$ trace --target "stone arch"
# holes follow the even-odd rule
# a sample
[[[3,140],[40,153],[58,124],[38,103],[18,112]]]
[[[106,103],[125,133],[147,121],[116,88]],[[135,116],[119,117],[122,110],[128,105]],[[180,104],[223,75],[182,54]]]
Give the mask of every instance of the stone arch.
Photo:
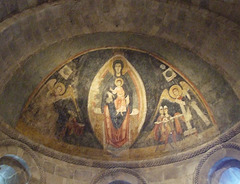
[[[237,176],[239,176],[240,172],[240,161],[234,158],[228,157],[224,157],[224,158],[216,162],[212,168],[210,170],[208,176],[208,180],[210,184],[221,183],[221,179],[223,179],[225,180],[224,184],[225,182],[230,183],[232,183],[229,181],[233,180],[233,182],[237,180],[235,179],[238,179],[238,177],[232,177],[235,175],[231,173],[238,173]],[[227,177],[225,176],[231,176],[229,177],[225,178]]]
[[[115,168],[107,170],[106,170],[102,172],[94,178],[93,179],[91,183],[92,184],[103,184],[107,182],[110,183],[117,180],[123,180],[130,183],[147,184],[146,180],[137,172],[133,170],[125,168]]]
[[[188,159],[199,155],[205,152],[216,145],[220,144],[228,140],[240,132],[240,125],[239,123],[235,126],[230,129],[220,136],[219,139],[215,139],[212,141],[200,147],[196,150],[190,150],[177,155],[171,157],[167,157],[159,158],[152,160],[146,160],[140,163],[138,162],[108,162],[104,162],[92,160],[85,159],[77,157],[72,157],[69,155],[62,153],[58,153],[44,146],[40,146],[36,143],[31,141],[27,138],[22,136],[16,131],[14,131],[11,127],[5,126],[6,122],[2,120],[3,123],[0,124],[2,131],[12,138],[23,142],[33,149],[35,151],[37,151],[51,157],[66,161],[67,162],[76,164],[81,165],[90,165],[94,167],[112,168],[113,167],[124,167],[126,166],[131,168],[148,167],[163,165],[180,161]],[[145,37],[141,37],[140,41],[150,41]],[[152,46],[147,45],[145,49],[147,50]],[[52,48],[48,48],[50,53],[53,51]],[[134,38],[139,39],[136,35],[132,35]],[[98,38],[103,34],[97,35],[96,38]],[[104,37],[109,37],[114,38],[109,35]],[[84,49],[82,48],[78,48],[79,50]],[[19,111],[19,108],[14,110]],[[115,41],[113,44],[117,44]],[[109,43],[109,40],[106,41]],[[91,43],[90,46],[94,43]],[[32,58],[34,59],[34,55]],[[89,35],[92,36],[94,35]]]
[[[32,159],[34,163],[33,163],[36,167],[39,173],[38,174],[40,175],[39,182],[41,184],[45,184],[46,180],[45,178],[45,174],[43,168],[42,163],[41,163],[39,158],[33,150],[26,145],[16,140],[10,139],[7,139],[0,141],[0,148],[4,148],[5,146],[5,149],[2,149],[1,153],[1,157],[2,156],[6,154],[13,153],[11,152],[15,153],[15,155],[22,157],[25,153],[26,158],[28,158],[29,159],[24,161],[26,161],[28,165],[31,164],[31,159]],[[8,147],[12,147],[10,151],[8,148]],[[30,166],[30,172],[33,167],[31,168]]]
[[[8,171],[8,167],[11,171],[12,169],[12,172],[6,172],[8,175],[5,177],[3,177],[7,180],[11,180],[7,182],[11,183],[13,180],[13,183],[27,183],[30,181],[31,177],[31,173],[28,165],[25,160],[20,157],[15,155],[16,154],[7,154],[0,158],[0,167],[6,168],[5,169],[5,171]],[[2,172],[3,174],[4,176],[4,172]]]
[[[110,183],[108,184],[129,184],[131,183],[121,180],[116,180],[114,181],[113,181]]]
[[[188,6],[183,4],[179,7],[172,3],[157,2],[152,0],[147,2],[149,7],[146,11],[142,12],[146,3],[145,1],[138,4],[142,4],[138,14],[131,14],[132,10],[137,11],[135,4],[122,4],[111,9],[107,12],[104,12],[100,3],[96,1],[93,8],[92,14],[87,13],[88,9],[89,3],[85,2],[68,1],[67,2],[60,1],[55,3],[40,5],[32,11],[27,10],[12,21],[11,18],[6,20],[6,25],[0,30],[2,39],[7,51],[12,56],[5,59],[10,61],[15,71],[18,64],[22,62],[35,53],[56,43],[77,36],[102,32],[129,32],[156,37],[170,41],[190,50],[204,59],[219,70],[224,76],[227,73],[226,77],[235,89],[239,87],[235,82],[233,75],[239,76],[234,57],[239,57],[239,53],[229,54],[224,54],[225,47],[219,47],[214,43],[221,41],[223,45],[230,45],[232,50],[237,49],[239,43],[234,41],[239,39],[239,32],[236,28],[239,26],[223,17],[220,17],[215,14],[205,10],[194,7],[188,8]],[[32,30],[33,38],[31,41],[18,39],[24,34],[28,34],[30,27],[24,26],[29,21],[38,29]],[[158,12],[159,8],[164,13],[158,17],[162,22],[154,24],[158,21],[154,15],[153,20],[149,21],[144,20],[144,15],[150,19],[149,15],[151,15]],[[182,11],[185,15],[186,23],[181,25],[178,21],[178,13]],[[205,21],[210,22],[216,22],[218,29],[214,28],[214,25],[206,25]],[[24,27],[22,32],[11,32],[12,29]],[[58,18],[63,18],[64,25],[58,25]],[[26,48],[18,51],[9,49],[11,44],[11,48]],[[116,12],[121,12],[121,6],[126,7],[119,16]],[[91,24],[84,20],[88,14],[90,20]],[[9,35],[12,39],[6,41],[4,35]],[[124,17],[126,21],[121,22],[118,17]],[[212,44],[216,46],[213,49],[207,46]],[[111,20],[105,20],[104,17],[112,17]],[[217,34],[225,36],[218,39]],[[225,60],[233,62],[226,65]],[[149,22],[149,25],[142,24],[142,22]],[[191,17],[192,21],[188,21],[187,17]],[[120,22],[118,26],[115,26],[116,22]],[[195,25],[194,22],[199,22],[199,25]],[[84,2],[87,6],[82,6]],[[81,11],[77,11],[78,7]],[[218,51],[218,55],[214,54]],[[68,14],[69,10],[72,12]],[[70,27],[73,29],[66,29]]]
[[[214,165],[216,162],[226,157],[229,157],[238,160],[240,160],[240,145],[239,145],[235,143],[223,143],[223,144],[216,146],[208,151],[209,152],[206,152],[202,159],[200,161],[195,171],[194,178],[194,184],[208,184],[208,174],[210,170]]]

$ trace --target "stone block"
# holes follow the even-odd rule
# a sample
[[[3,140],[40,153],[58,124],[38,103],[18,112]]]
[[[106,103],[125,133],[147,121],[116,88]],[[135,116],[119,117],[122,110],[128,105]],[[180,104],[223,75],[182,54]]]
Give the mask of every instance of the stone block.
[[[89,178],[92,178],[92,173],[89,171],[84,170],[86,169],[80,169],[82,170],[79,169],[75,171],[74,176],[74,180],[78,180],[78,181],[82,180],[85,181],[89,181]]]
[[[48,2],[48,0],[37,0],[37,4],[39,5],[45,2]]]
[[[24,152],[22,156],[22,159],[26,161],[29,167],[33,166],[34,164],[35,166],[35,163],[32,157],[26,152]]]
[[[7,15],[7,11],[6,7],[4,3],[4,1],[0,1],[0,20],[3,20]]]
[[[6,44],[4,44],[3,40],[1,43],[4,45],[0,45],[0,58],[1,56],[0,60],[1,68],[2,70],[2,64],[3,66],[4,68],[4,65],[9,67],[7,68],[10,68],[13,60],[13,57],[11,53],[9,48],[8,48]],[[5,71],[4,69],[3,71]]]
[[[7,148],[6,146],[1,146],[0,149],[0,157],[1,157],[8,153]]]
[[[70,168],[67,167],[67,164],[65,164],[65,168],[63,165],[60,166],[56,166],[55,173],[53,174],[60,176],[62,176],[64,178],[68,178],[72,179],[74,174],[74,170]]]
[[[25,19],[24,18],[24,22],[29,22],[25,24],[21,24],[21,28],[23,33],[22,34],[23,40],[22,44],[25,51],[26,52],[30,55],[32,51],[39,49],[43,41],[42,36],[39,29],[38,28],[36,17],[37,16],[30,16]]]
[[[12,154],[16,155],[18,150],[18,147],[11,146],[7,146],[7,148],[8,154]]]
[[[223,1],[214,0],[210,0],[209,3],[209,9],[213,11],[214,12],[218,13],[224,16],[228,17],[232,9],[232,5],[231,3],[227,3]]]
[[[177,167],[174,165],[169,165],[169,166],[165,168],[163,172],[164,176],[164,181],[167,180],[177,179],[181,177],[182,175],[183,168],[181,167],[182,168]]]
[[[39,31],[42,36],[43,41],[47,44],[51,44],[52,43],[55,41],[56,41],[54,37],[54,32],[53,34],[51,30],[50,32],[50,27],[49,27],[47,22],[44,21],[46,20],[39,22],[38,21],[38,25]]]
[[[182,184],[186,184],[186,178],[184,177],[182,178],[173,179],[169,180],[165,180],[162,182],[160,183],[163,184],[177,184],[175,183]]]
[[[35,40],[38,44],[41,44],[43,41],[42,36],[40,32],[40,31],[37,26],[33,26],[35,27],[32,27],[32,34]]]
[[[17,151],[17,156],[21,157],[22,159],[24,152],[25,151],[21,148],[18,148]]]
[[[0,141],[6,139],[10,137],[8,136],[4,133],[0,131]]]
[[[8,46],[12,54],[12,57],[13,55],[15,61],[18,61],[22,56],[22,54],[24,50],[23,48],[25,47],[22,46],[22,42],[21,41],[17,41],[20,39],[15,39],[17,40],[8,43]]]
[[[29,183],[34,184],[40,184],[40,180],[39,180],[35,178],[32,178],[32,176]]]
[[[138,169],[138,174],[139,172],[141,176],[146,179],[149,183],[154,182],[152,183],[156,182],[160,182],[159,183],[163,181],[164,178],[162,177],[164,177],[163,172],[164,174],[165,167],[164,166],[160,167],[150,168]]]
[[[27,0],[28,4],[29,7],[36,6],[38,2],[38,0]]]
[[[239,99],[240,97],[240,80],[238,80],[235,85],[234,88],[234,90],[236,94],[238,97]]]
[[[149,34],[151,35],[155,35],[157,32],[158,34],[159,28],[160,27],[155,25],[150,29]]]
[[[184,173],[184,175],[189,175],[187,176],[193,175],[194,172],[199,162],[198,160],[194,159],[189,159],[191,160],[186,160],[183,165],[184,165],[183,169]]]
[[[209,7],[209,1],[207,0],[201,0],[199,4],[199,7],[204,9],[208,9]]]
[[[232,138],[231,141],[231,142],[238,143],[240,142],[240,134],[238,134]]]
[[[31,173],[32,177],[38,180],[40,179],[40,174],[39,170],[36,166],[32,166],[34,167],[31,167]]]
[[[18,12],[18,10],[17,1],[15,0],[7,0],[9,1],[4,1],[6,8],[8,12],[8,14],[10,14],[14,12]]]
[[[45,161],[47,162],[44,162],[44,169],[45,171],[51,173],[52,175],[55,171],[56,164],[49,162]]]
[[[233,7],[231,12],[230,10],[230,15],[227,17],[230,19],[239,24],[240,24],[240,11],[239,13],[240,4],[239,3],[237,4],[233,4]]]
[[[18,9],[19,11],[23,11],[23,10],[28,8],[28,4],[27,0],[20,0],[22,1],[17,1]]]
[[[63,184],[63,182],[64,178],[60,176],[51,174],[46,172],[45,175],[46,173],[46,183],[49,184],[47,183],[52,184]]]
[[[68,179],[64,178],[63,180],[63,184],[76,184],[76,181],[72,179]]]

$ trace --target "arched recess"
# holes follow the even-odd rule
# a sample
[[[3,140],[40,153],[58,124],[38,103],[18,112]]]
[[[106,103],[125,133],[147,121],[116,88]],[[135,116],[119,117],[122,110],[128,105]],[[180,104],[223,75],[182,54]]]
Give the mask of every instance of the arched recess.
[[[216,162],[210,170],[208,174],[208,182],[211,184],[238,184],[240,180],[240,161],[234,158],[230,157],[224,157],[224,158]]]
[[[39,159],[39,157],[35,154],[33,150],[26,145],[16,140],[10,139],[7,139],[0,141],[0,157],[1,157],[7,154],[13,154],[19,157],[21,157],[25,160],[29,167],[29,169],[32,174],[32,178],[29,183],[34,182],[41,184],[45,184],[46,182],[45,174],[43,168],[42,164]]]
[[[108,184],[129,184],[131,183],[121,180],[116,180],[114,181],[113,181],[110,183]]]
[[[33,11],[27,11],[17,16],[6,20],[0,30],[0,37],[4,53],[3,60],[10,63],[9,70],[2,72],[1,77],[6,83],[10,78],[11,74],[29,57],[35,53],[55,43],[59,43],[63,40],[82,35],[104,32],[106,33],[115,32],[127,32],[152,36],[168,40],[192,51],[198,55],[217,68],[224,74],[226,69],[226,77],[235,88],[239,88],[235,80],[234,75],[239,76],[238,67],[237,63],[239,56],[239,52],[226,52],[226,44],[233,50],[238,50],[239,44],[236,40],[239,40],[239,26],[225,18],[201,9],[194,7],[189,8],[188,5],[182,4],[180,7],[171,1],[146,1],[140,0],[136,3],[135,1],[126,1],[114,4],[112,8],[105,9],[105,4],[100,1],[94,1],[90,4],[87,0],[81,1],[76,1],[70,0],[68,1],[59,1],[55,3],[51,3],[36,7]],[[32,38],[24,36],[29,34],[31,32]],[[14,29],[22,31],[12,31]],[[184,15],[182,19],[180,15]]]
[[[25,160],[18,156],[13,154],[7,154],[0,158],[0,176],[2,180],[6,180],[3,183],[9,184],[8,183],[12,184],[23,183],[21,184],[29,183],[31,177],[31,173],[28,165]]]
[[[71,163],[83,165],[90,165],[90,164],[94,167],[112,168],[113,167],[125,167],[125,166],[133,168],[140,167],[150,167],[158,165],[162,165],[172,163],[194,157],[205,152],[216,145],[228,140],[240,132],[240,125],[239,123],[234,127],[232,129],[221,135],[221,137],[215,139],[204,146],[196,150],[192,151],[192,150],[188,151],[169,157],[162,157],[155,160],[146,160],[140,163],[138,162],[116,162],[112,163],[106,162],[90,161],[86,159],[78,158],[70,156],[72,155],[68,155],[61,153],[55,152],[43,146],[40,146],[36,143],[22,136],[16,131],[11,130],[10,128],[4,125],[6,123],[0,123],[1,130],[5,133],[10,137],[14,139],[18,139],[18,140],[23,142],[34,150],[46,155]],[[179,58],[177,54],[174,60],[175,62],[170,63],[176,66],[183,71],[183,68],[179,67],[180,66],[176,63],[180,63],[184,64],[184,61],[190,63],[193,59],[197,61],[202,63],[202,60],[197,59],[193,56],[189,57],[190,53],[185,51],[186,50],[181,50],[181,54],[183,54],[185,59],[181,62],[177,62]],[[108,34],[97,34],[95,38],[102,38],[103,42],[105,37],[112,38],[117,35],[112,33],[112,37]],[[56,49],[55,47],[49,48],[46,52],[53,55],[57,55]],[[172,53],[173,57],[175,52],[179,47],[174,47],[169,50],[165,50],[164,53],[165,55],[168,51]],[[218,120],[224,122],[224,129],[226,129],[226,121],[222,121],[223,117],[218,111],[215,113],[220,114]],[[146,39],[146,42],[149,44],[146,50],[149,50],[151,43],[154,43]],[[195,78],[194,82],[199,89],[201,89],[199,83]],[[215,103],[213,109],[219,110],[219,104]],[[210,96],[208,91],[203,91],[204,96]],[[169,49],[171,43],[166,42],[165,44],[168,45]],[[77,43],[81,43],[81,39],[79,40],[76,39]],[[26,92],[22,90],[14,90],[16,91],[20,91],[22,93]],[[93,47],[92,42],[88,47]],[[32,59],[33,61],[37,56],[33,56]],[[79,48],[75,50],[81,50],[84,48]],[[63,61],[60,59],[56,61],[58,62]],[[197,78],[197,74],[192,76]],[[23,100],[17,96],[15,98]],[[226,105],[224,102],[224,112]],[[67,48],[64,43],[64,49]],[[197,64],[197,70],[200,68]],[[14,109],[14,113],[16,114],[16,109]],[[14,98],[12,98],[12,101],[15,102]],[[160,55],[160,52],[155,54]],[[43,60],[38,59],[43,63]],[[11,104],[8,100],[8,105]],[[131,34],[132,38],[135,36]],[[27,76],[28,79],[32,77]],[[59,52],[64,50],[60,49]],[[138,39],[144,41],[144,39]],[[113,45],[119,43],[113,43]],[[161,47],[164,47],[164,43]],[[194,68],[194,73],[196,74],[195,70]],[[23,84],[18,86],[24,86]],[[3,119],[2,122],[6,122]],[[3,108],[6,109],[11,109],[9,108]],[[32,71],[35,73],[37,71]],[[25,73],[24,71],[20,73]],[[9,115],[8,117],[13,117]],[[137,43],[134,44],[137,46]],[[48,57],[45,58],[48,60]],[[110,44],[109,42],[106,43]],[[206,75],[206,73],[203,74]]]
[[[240,145],[235,143],[224,143],[222,144],[217,146],[211,149],[207,152],[205,154],[201,160],[200,161],[195,171],[194,178],[194,184],[208,184],[212,181],[209,180],[215,179],[212,177],[217,177],[215,178],[220,179],[222,172],[220,173],[215,173],[219,176],[214,176],[214,175],[214,171],[210,171],[213,170],[216,165],[222,161],[224,170],[226,170],[228,167],[224,167],[224,163],[227,166],[231,161],[235,161],[240,160]],[[208,176],[211,175],[213,176]]]
[[[128,183],[147,184],[146,180],[137,172],[133,170],[124,168],[113,168],[115,169],[110,169],[103,172],[102,172],[94,178],[93,179],[91,183],[92,184],[104,184],[109,183],[111,184],[117,181],[123,181],[126,183]]]

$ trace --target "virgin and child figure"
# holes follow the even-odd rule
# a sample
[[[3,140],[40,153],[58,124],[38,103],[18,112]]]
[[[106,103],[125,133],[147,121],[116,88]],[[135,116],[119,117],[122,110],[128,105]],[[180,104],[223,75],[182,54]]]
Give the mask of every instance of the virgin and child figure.
[[[105,139],[106,143],[116,148],[120,147],[127,143],[129,139],[129,124],[130,114],[132,110],[132,103],[133,99],[132,90],[129,84],[127,77],[124,75],[122,73],[124,66],[123,62],[120,60],[115,60],[112,66],[114,71],[114,75],[108,80],[106,85],[104,88],[102,95],[102,103],[101,108],[104,115],[105,131]]]

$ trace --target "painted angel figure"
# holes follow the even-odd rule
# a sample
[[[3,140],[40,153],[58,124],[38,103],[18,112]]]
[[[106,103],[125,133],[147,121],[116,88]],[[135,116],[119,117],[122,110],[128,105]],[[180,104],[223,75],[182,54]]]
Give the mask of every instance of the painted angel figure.
[[[171,108],[171,115],[174,116],[170,118],[174,120],[174,126],[176,134],[177,135],[189,136],[193,134],[197,134],[200,130],[199,131],[201,125],[195,123],[198,122],[202,122],[203,126],[205,124],[206,127],[210,125],[211,123],[207,116],[204,112],[202,108],[197,103],[198,99],[193,93],[191,88],[186,82],[182,81],[178,85],[176,84],[170,87],[170,89],[165,89],[162,93],[160,98],[159,105],[167,104],[172,106],[175,108]],[[202,120],[200,121],[193,121],[197,119]],[[157,114],[157,111],[154,116],[155,118]]]

